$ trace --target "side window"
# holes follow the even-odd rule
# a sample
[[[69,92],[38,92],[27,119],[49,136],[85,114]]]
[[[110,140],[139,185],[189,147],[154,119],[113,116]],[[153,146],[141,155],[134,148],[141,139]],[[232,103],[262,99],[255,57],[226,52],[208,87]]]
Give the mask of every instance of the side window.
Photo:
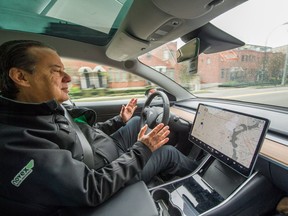
[[[133,97],[139,98],[144,97],[145,91],[149,88],[151,83],[141,77],[135,75],[129,72],[121,70],[104,65],[99,64],[91,62],[85,62],[78,60],[72,59],[62,58],[63,63],[65,67],[66,72],[71,76],[72,80],[70,84],[70,98],[74,101],[92,101],[125,99],[129,99]]]

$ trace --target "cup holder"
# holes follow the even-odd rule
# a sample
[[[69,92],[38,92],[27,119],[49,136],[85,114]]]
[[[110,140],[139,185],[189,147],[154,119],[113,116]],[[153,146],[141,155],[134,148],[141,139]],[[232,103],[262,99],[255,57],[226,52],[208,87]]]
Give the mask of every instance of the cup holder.
[[[157,189],[153,191],[152,190],[152,195],[153,199],[157,206],[159,212],[159,216],[182,216],[182,212],[181,211],[177,206],[173,204],[171,200],[170,194],[166,189],[160,188],[162,189]]]

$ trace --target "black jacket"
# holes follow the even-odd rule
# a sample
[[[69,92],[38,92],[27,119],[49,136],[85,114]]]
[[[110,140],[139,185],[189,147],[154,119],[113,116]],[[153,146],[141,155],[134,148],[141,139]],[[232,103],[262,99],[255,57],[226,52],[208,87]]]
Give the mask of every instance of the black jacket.
[[[126,182],[134,177],[144,166],[151,155],[151,151],[145,145],[140,142],[136,142],[133,146],[130,151],[122,155],[118,158],[104,167],[97,170],[90,169],[82,162],[84,153],[74,130],[69,124],[60,105],[54,101],[50,101],[46,103],[38,104],[21,103],[4,98],[0,96],[0,211],[6,215],[43,215],[47,213],[63,207],[76,206],[96,206],[107,199],[122,187]],[[91,142],[98,143],[113,142],[108,136],[96,129],[101,128],[109,133],[111,133],[123,125],[117,117],[103,124],[97,124],[92,127],[86,124],[82,124],[82,129],[84,128],[85,134]],[[72,116],[79,115],[79,110],[74,112],[70,110]],[[96,120],[92,118],[91,124]],[[97,150],[97,145],[92,148]]]

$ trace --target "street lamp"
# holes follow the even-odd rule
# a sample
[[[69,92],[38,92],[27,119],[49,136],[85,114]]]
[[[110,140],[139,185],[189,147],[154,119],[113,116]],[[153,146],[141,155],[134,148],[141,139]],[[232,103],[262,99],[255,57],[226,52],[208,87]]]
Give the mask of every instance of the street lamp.
[[[286,52],[285,61],[284,65],[282,78],[281,83],[282,86],[284,86],[286,81],[287,71],[288,56],[288,43],[286,46]],[[288,24],[288,22],[284,23],[287,24]]]

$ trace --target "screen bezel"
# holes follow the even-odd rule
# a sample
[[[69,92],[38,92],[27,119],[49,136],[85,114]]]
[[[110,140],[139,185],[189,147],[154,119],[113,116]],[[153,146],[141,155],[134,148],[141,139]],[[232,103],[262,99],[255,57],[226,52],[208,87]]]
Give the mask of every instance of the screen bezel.
[[[268,130],[270,122],[268,119],[261,117],[249,114],[223,108],[212,105],[204,104],[199,102],[193,122],[192,126],[191,126],[188,139],[189,139],[189,141],[198,146],[202,149],[204,150],[223,163],[227,165],[242,175],[246,177],[250,176],[252,172],[256,162],[256,160],[258,156],[266,134]],[[207,144],[202,141],[198,141],[198,139],[191,135],[197,118],[200,107],[200,106],[204,106],[209,108],[209,107],[241,115],[248,117],[256,118],[257,119],[262,120],[265,122],[257,145],[255,149],[254,154],[250,163],[250,165],[248,168],[219,151],[215,149],[211,146]]]

